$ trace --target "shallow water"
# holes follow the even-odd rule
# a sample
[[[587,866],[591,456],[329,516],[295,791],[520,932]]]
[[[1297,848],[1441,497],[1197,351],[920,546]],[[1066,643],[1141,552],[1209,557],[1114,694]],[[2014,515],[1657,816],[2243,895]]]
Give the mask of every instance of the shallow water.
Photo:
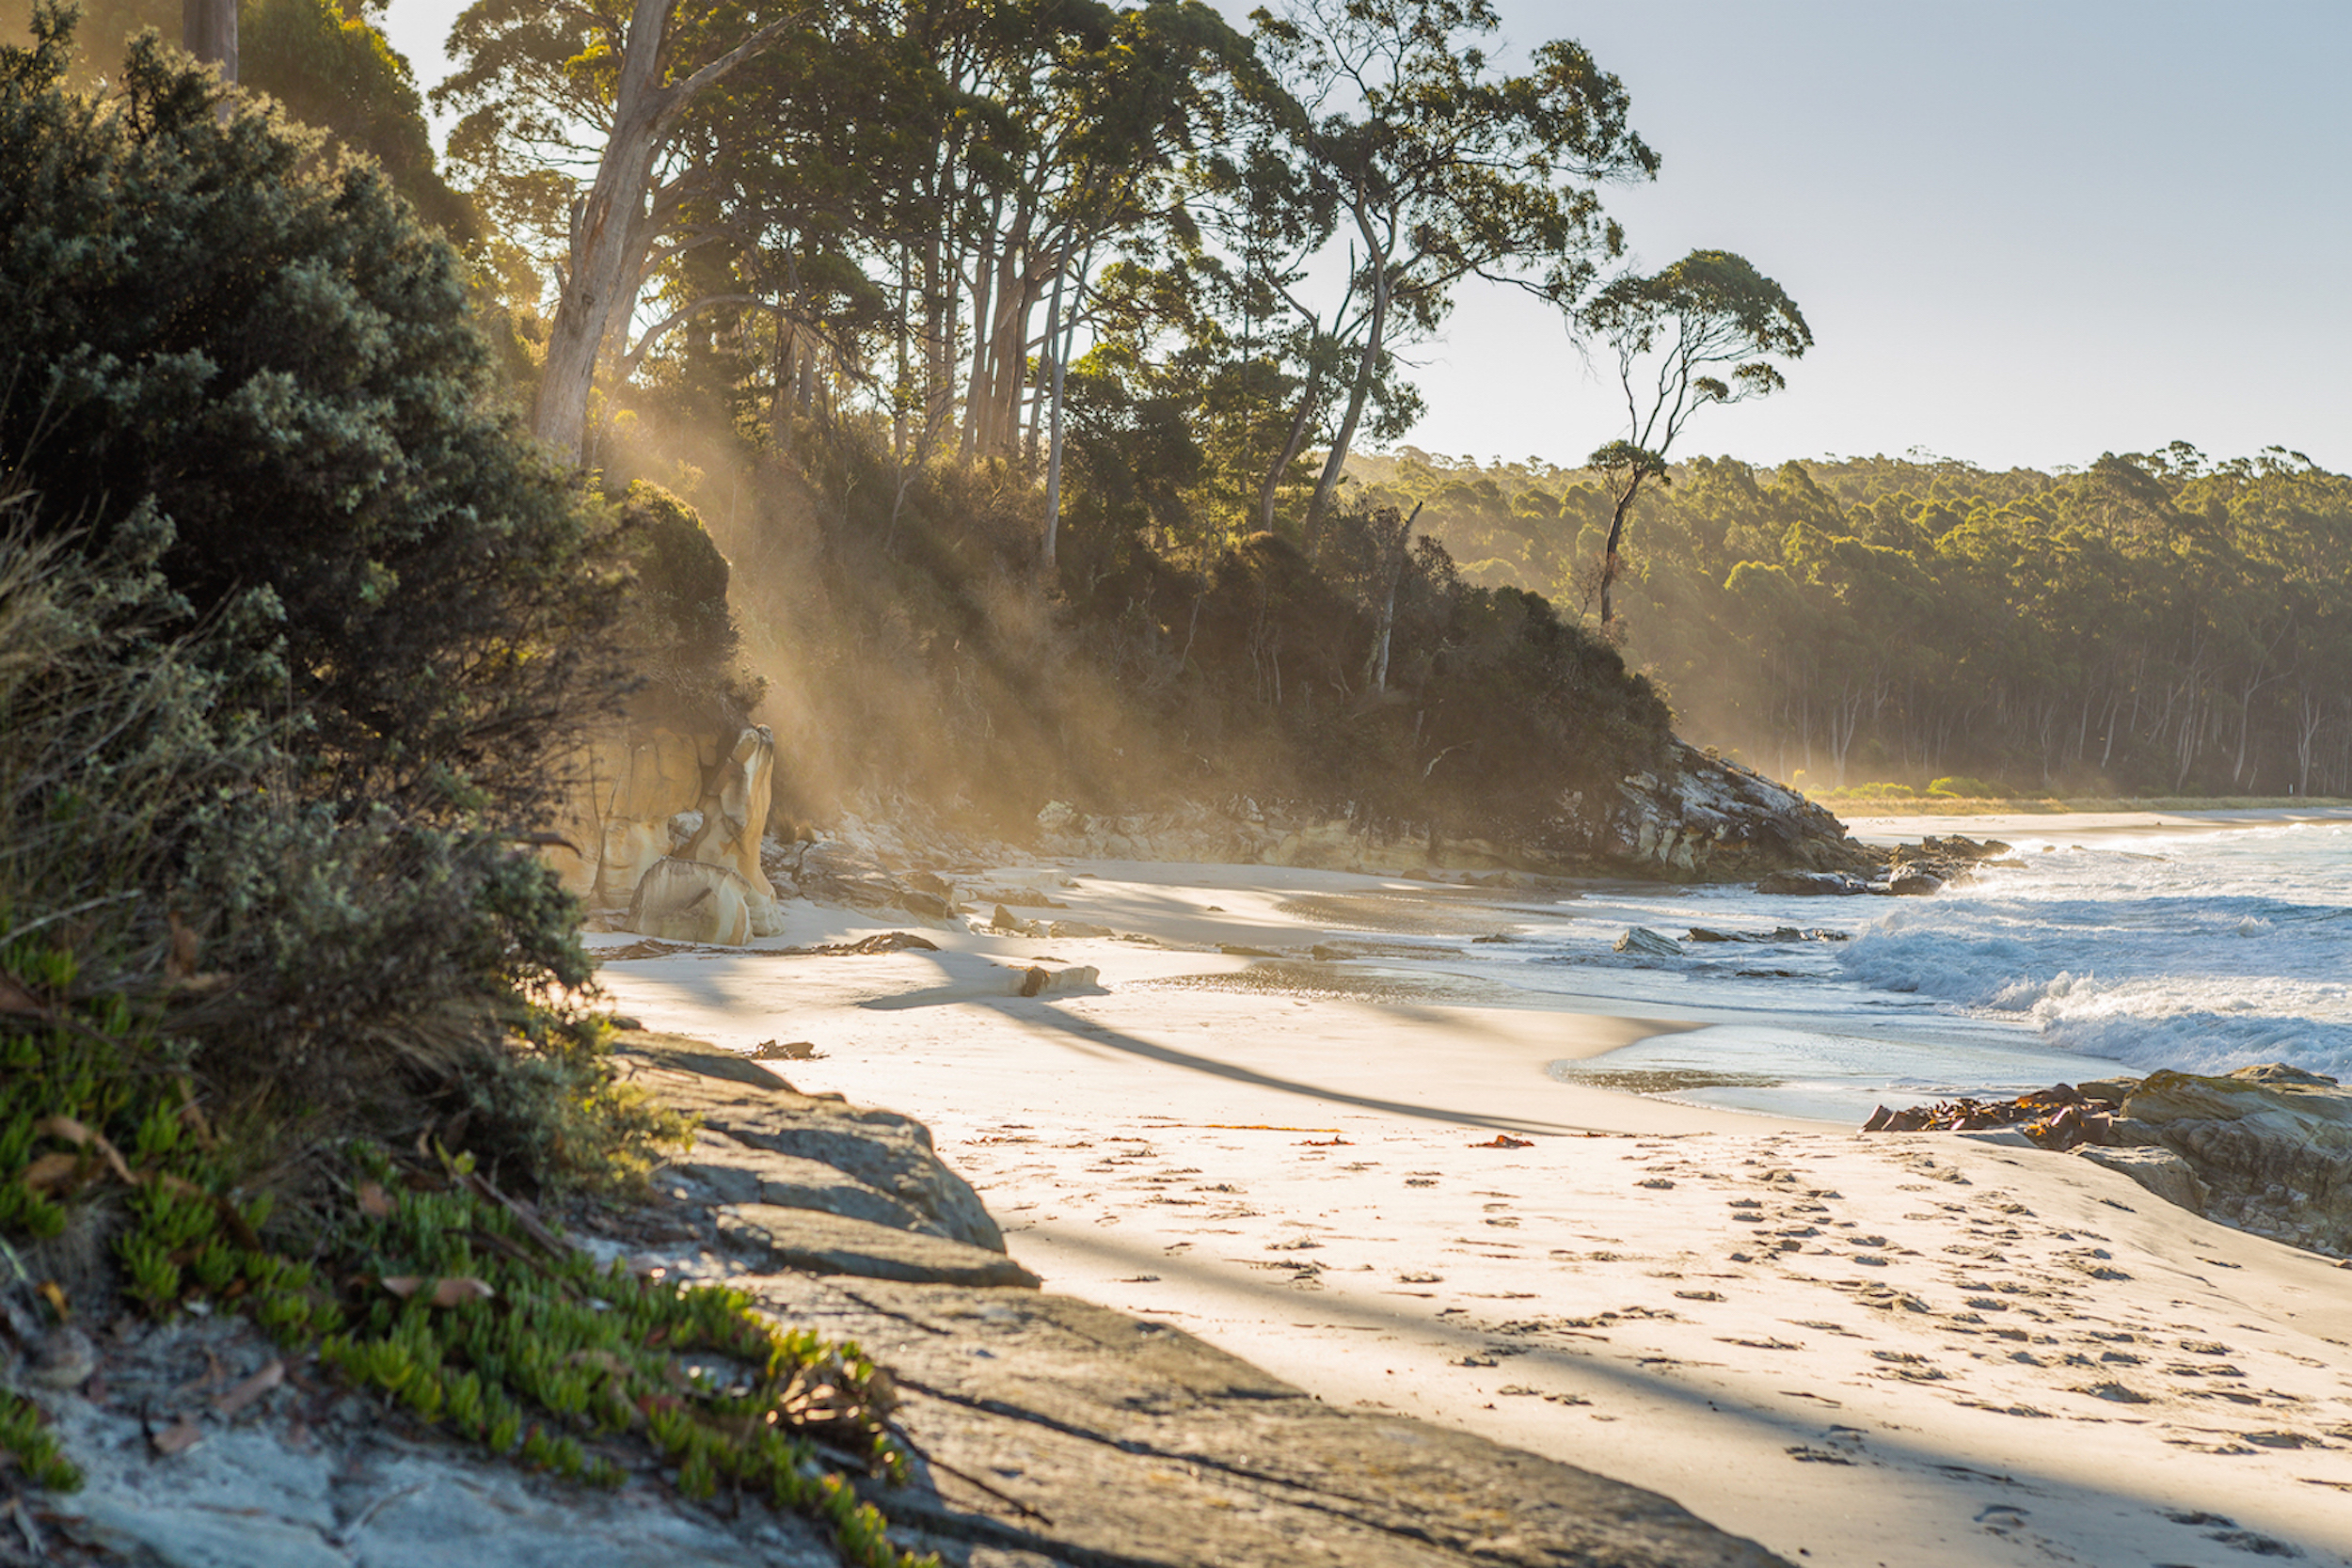
[[[2352,1078],[2352,812],[2291,822],[2218,816],[2211,826],[2090,832],[2055,816],[2010,839],[2025,867],[1985,869],[1977,883],[1927,899],[1768,897],[1745,888],[1604,884],[1574,898],[1467,905],[1460,891],[1419,898],[1416,891],[1315,912],[1390,935],[1412,932],[1433,938],[1429,961],[1363,972],[1357,995],[1560,1007],[1600,999],[1708,1025],[1551,1069],[1560,1077],[1710,1105],[1856,1123],[1878,1102],[1903,1104],[2173,1067],[2210,1072],[2273,1059]],[[1616,955],[1611,943],[1633,925],[1682,941],[1692,927],[1761,935],[1779,927],[1823,928],[1851,940],[1685,944],[1680,958]],[[1267,969],[1227,984],[1335,992],[1343,983]],[[1440,954],[1434,939],[1507,930],[1513,941]],[[1439,974],[1474,985],[1468,992],[1434,983]],[[1406,983],[1412,971],[1432,978],[1426,990]]]

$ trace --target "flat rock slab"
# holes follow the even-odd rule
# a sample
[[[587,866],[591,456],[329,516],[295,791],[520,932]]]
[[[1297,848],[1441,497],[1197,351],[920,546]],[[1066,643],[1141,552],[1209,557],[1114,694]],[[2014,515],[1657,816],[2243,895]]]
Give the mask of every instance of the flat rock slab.
[[[719,1237],[730,1251],[768,1269],[850,1275],[875,1280],[945,1284],[968,1288],[1038,1287],[1039,1277],[1002,1252],[822,1211],[761,1203],[723,1205],[715,1213]]]
[[[784,1320],[857,1341],[893,1371],[905,1402],[901,1417],[927,1458],[922,1487],[873,1493],[902,1540],[977,1568],[1054,1563],[1079,1568],[1203,1568],[1328,1562],[1358,1568],[1788,1568],[1757,1544],[1719,1531],[1664,1497],[1406,1417],[1340,1412],[1169,1325],[1129,1318],[1072,1297],[782,1276],[740,1281]]]
[[[793,1515],[683,1502],[660,1477],[636,1471],[617,1493],[574,1485],[485,1458],[478,1447],[427,1433],[310,1368],[285,1381],[231,1419],[212,1409],[203,1390],[243,1376],[281,1354],[246,1323],[230,1318],[183,1319],[172,1325],[103,1335],[109,1388],[103,1399],[47,1395],[54,1431],[87,1478],[82,1491],[43,1498],[44,1563],[143,1568],[839,1568],[839,1554],[811,1524]],[[177,1410],[199,1420],[201,1440],[168,1458],[155,1453],[147,1435]],[[0,1544],[0,1562],[24,1562],[14,1528]]]
[[[614,1046],[632,1080],[667,1104],[691,1115],[727,1143],[725,1162],[746,1171],[771,1202],[794,1189],[834,1185],[808,1180],[810,1161],[904,1209],[911,1223],[949,1240],[1002,1254],[1003,1235],[968,1182],[939,1161],[927,1127],[895,1112],[853,1106],[837,1096],[805,1096],[758,1061],[715,1050],[701,1040],[639,1030],[620,1033]],[[773,1169],[760,1169],[759,1151],[787,1158]],[[870,1205],[855,1205],[866,1218],[885,1217]],[[737,1194],[713,1193],[723,1201]]]

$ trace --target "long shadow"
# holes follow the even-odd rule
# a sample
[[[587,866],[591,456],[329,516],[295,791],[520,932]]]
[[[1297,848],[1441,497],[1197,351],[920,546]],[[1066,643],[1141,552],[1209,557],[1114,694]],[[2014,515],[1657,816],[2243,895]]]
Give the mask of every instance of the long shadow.
[[[1034,1025],[1073,1037],[1077,1040],[1146,1060],[1278,1092],[1421,1120],[1502,1132],[1575,1134],[1606,1131],[1585,1125],[1434,1107],[1352,1093],[1268,1073],[1158,1044],[1099,1024],[1073,1020],[1044,1002],[965,996],[957,1000],[993,1006]]]
[[[2340,1553],[2343,1544],[2300,1530],[2295,1542],[2275,1541],[2209,1510],[2245,1509],[2248,1500],[2219,1490],[2212,1497],[2184,1497],[2174,1481],[2153,1476],[2140,1492],[2087,1477],[2041,1473],[2005,1454],[1996,1472],[1965,1463],[1961,1456],[1899,1435],[1900,1429],[1873,1418],[1862,1451],[1827,1461],[1854,1466],[1928,1472],[1940,1483],[1982,1487],[1969,1501],[1985,1513],[2016,1512],[2007,1501],[2026,1497],[2060,1503],[2069,1518],[2143,1513],[2151,1531],[2169,1537],[2157,1568],[2177,1568],[2174,1551],[2209,1561],[2213,1543],[2263,1557]],[[1330,1320],[1355,1320],[1360,1327],[1424,1337],[1466,1351],[1485,1348],[1499,1338],[1493,1328],[1417,1318],[1323,1291],[1307,1297],[1289,1285],[1238,1276],[1184,1257],[1167,1257],[1154,1248],[1055,1228],[1053,1244],[1099,1255],[1132,1272],[1191,1277],[1206,1288],[1280,1303],[1268,1321],[1293,1322],[1308,1311]],[[1751,1430],[1757,1439],[1818,1458],[1825,1428],[1839,1424],[1835,1404],[1817,1411],[1776,1411],[1732,1388],[1706,1389],[1593,1354],[1536,1343],[1516,1364],[1551,1367],[1615,1384],[1626,1395],[1666,1402]],[[1945,1564],[2010,1564],[2018,1560],[2017,1544],[1990,1530],[1985,1540],[1939,1542]],[[1593,1462],[1603,1449],[1582,1445],[1547,1456],[1608,1476],[1613,1472]],[[1391,1403],[1383,1414],[1426,1420],[1437,1418]],[[1236,1343],[1228,1352],[1255,1362],[1264,1350]],[[1613,1479],[1654,1487],[1653,1479],[1615,1473]],[[1889,1541],[1882,1546],[1925,1548],[1925,1541]],[[1681,1496],[1674,1499],[1705,1517],[1704,1505]],[[1801,1538],[1793,1531],[1780,1550],[1796,1550]],[[1804,1382],[1804,1370],[1791,1367],[1790,1379]],[[1955,1515],[1968,1512],[1956,1500]]]

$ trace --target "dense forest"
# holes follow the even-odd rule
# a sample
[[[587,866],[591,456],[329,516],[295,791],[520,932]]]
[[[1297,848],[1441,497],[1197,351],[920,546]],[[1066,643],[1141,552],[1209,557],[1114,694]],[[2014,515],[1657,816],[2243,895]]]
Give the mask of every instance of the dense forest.
[[[370,156],[466,257],[471,314],[491,341],[506,397],[558,454],[579,459],[616,499],[636,483],[674,491],[733,562],[732,605],[804,810],[886,789],[1012,821],[1051,793],[1106,806],[1168,793],[1287,795],[1387,816],[1527,816],[1656,752],[1670,700],[1686,733],[1819,787],[1967,776],[2019,791],[2340,793],[2352,788],[2344,632],[2323,586],[2341,578],[2346,482],[2283,451],[2217,463],[2182,445],[2054,476],[1931,460],[1810,462],[1766,472],[1669,451],[1697,411],[1775,390],[1812,340],[1793,302],[1740,257],[1702,250],[1649,276],[1629,269],[1606,189],[1659,175],[1625,86],[1572,41],[1547,41],[1504,62],[1485,0],[1308,0],[1235,24],[1195,0],[1035,0],[1012,6],[879,0],[811,9],[474,4],[451,34],[456,70],[433,96],[454,127],[437,161],[414,78],[360,9],[327,0],[243,0],[243,84]],[[1596,431],[1588,467],[1479,468],[1401,449],[1420,404],[1399,351],[1439,335],[1463,289],[1529,292],[1629,392],[1626,427]],[[126,28],[179,23],[159,0],[99,0],[82,34],[81,80],[94,81]],[[696,676],[697,712],[749,713],[753,685]]]
[[[2352,628],[2341,590],[2352,569],[2352,481],[2280,449],[2225,462],[2178,442],[2148,454],[2103,455],[2076,472],[1988,471],[1937,458],[1790,462],[1771,472],[1725,458],[1677,465],[1670,486],[1645,493],[1629,533],[1626,653],[1667,690],[1687,736],[1744,752],[1766,770],[1824,787],[1885,781],[1921,789],[1941,775],[1986,780],[2021,794],[2352,794]],[[1455,554],[1469,581],[1514,583],[1550,595],[1570,611],[1592,601],[1612,499],[1604,475],[1530,466],[1481,467],[1410,450],[1354,466],[1376,502],[1422,506],[1422,523]]]
[[[1604,637],[1511,585],[1465,583],[1427,531],[1343,483],[1351,451],[1404,433],[1419,407],[1398,351],[1438,334],[1462,289],[1518,288],[1556,307],[1565,330],[1669,362],[1692,389],[1656,446],[1697,407],[1768,389],[1810,340],[1792,303],[1740,258],[1704,251],[1650,277],[1632,272],[1602,192],[1656,175],[1660,159],[1629,125],[1627,88],[1573,41],[1547,41],[1502,62],[1498,19],[1484,0],[1311,0],[1235,24],[1197,1],[867,4],[786,10],[473,5],[452,31],[455,71],[433,94],[454,126],[437,166],[413,76],[360,10],[324,0],[245,0],[243,87],[369,154],[467,256],[471,309],[532,430],[616,497],[649,483],[681,497],[733,563],[730,596],[801,810],[893,791],[1015,826],[1053,795],[1104,809],[1175,795],[1294,799],[1336,811],[1490,830],[1535,823],[1658,754],[1668,714]],[[82,38],[79,79],[101,79],[112,38],[143,22],[171,35],[179,12],[153,0],[107,0]]]

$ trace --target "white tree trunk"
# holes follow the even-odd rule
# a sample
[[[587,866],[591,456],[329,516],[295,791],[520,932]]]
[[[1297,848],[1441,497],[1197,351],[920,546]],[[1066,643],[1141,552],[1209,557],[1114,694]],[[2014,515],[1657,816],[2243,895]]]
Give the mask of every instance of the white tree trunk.
[[[665,84],[664,40],[677,0],[635,0],[623,49],[610,133],[593,184],[573,213],[569,255],[532,420],[532,430],[569,464],[579,463],[585,442],[587,412],[599,356],[615,330],[628,323],[637,305],[655,235],[653,168],[678,113],[692,97],[764,50],[798,14],[770,22],[735,48],[677,82]]]
[[[239,61],[238,17],[236,0],[183,0],[183,46],[201,62],[217,65],[223,81],[233,83],[238,80]]]

